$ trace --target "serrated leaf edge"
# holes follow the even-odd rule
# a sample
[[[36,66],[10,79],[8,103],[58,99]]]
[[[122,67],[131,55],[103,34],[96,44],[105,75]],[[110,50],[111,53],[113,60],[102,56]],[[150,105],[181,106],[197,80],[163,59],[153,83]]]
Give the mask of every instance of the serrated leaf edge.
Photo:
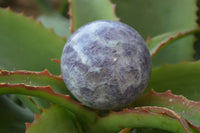
[[[97,117],[97,113],[93,111],[92,111],[88,108],[86,108],[83,104],[73,100],[69,95],[65,95],[57,93],[54,92],[50,86],[33,86],[22,84],[24,83],[18,84],[14,84],[0,83],[0,95],[9,94],[18,94],[29,95],[38,97],[43,98],[51,102],[59,105],[67,109],[73,113],[77,115],[77,119],[79,119],[81,123],[85,123],[86,126],[88,123],[92,123],[96,121]]]
[[[195,102],[197,101],[190,100],[185,97],[181,95],[175,95],[170,91],[172,90],[169,90],[165,92],[162,93],[156,92],[152,89],[147,93],[142,95],[141,97],[149,96],[154,95],[152,96],[156,95],[161,97],[165,97],[165,96],[169,97],[169,101],[168,99],[169,104],[171,104],[171,102],[176,101],[178,101],[184,105],[191,105],[196,107],[199,108],[198,110],[200,111],[200,102]],[[194,128],[198,130],[200,130],[200,126],[197,126],[193,124],[188,120],[184,118],[188,125],[189,125]],[[184,116],[178,115],[177,118],[180,118],[180,116],[182,117]],[[137,101],[136,99],[135,103]],[[166,109],[170,110],[167,108],[166,108]],[[175,114],[174,116],[176,116]]]
[[[187,29],[185,32],[177,32],[176,35],[172,36],[171,36],[165,41],[160,44],[156,49],[157,50],[155,50],[151,53],[151,57],[153,58],[155,54],[159,51],[165,46],[170,43],[175,41],[180,38],[182,38],[188,35],[193,34],[200,32],[200,28],[195,28],[193,29],[188,31]],[[151,39],[148,39],[147,42],[147,46],[150,44],[148,44],[151,40],[152,39],[153,39],[152,37]]]
[[[0,7],[0,9],[4,10],[5,11],[9,11],[17,15],[19,15],[25,18],[26,19],[33,21],[38,24],[42,27],[48,30],[54,34],[55,35],[61,38],[65,41],[66,41],[66,37],[64,36],[58,36],[55,32],[54,28],[53,27],[49,28],[45,27],[42,23],[41,21],[36,21],[34,17],[32,16],[25,16],[24,12],[23,11],[19,13],[13,11],[10,7],[4,8]]]
[[[47,76],[58,80],[63,81],[63,80],[61,76],[57,76],[52,74],[46,69],[40,72],[32,71],[21,70],[13,71],[9,71],[0,69],[0,76],[5,76],[18,74],[19,75],[30,75],[43,76]]]
[[[74,31],[73,25],[74,27],[73,18],[73,14],[72,16],[73,12],[72,5],[72,0],[68,0],[69,4],[69,10],[68,14],[70,19],[71,24],[70,29],[72,35]],[[117,17],[116,10],[116,6],[117,8],[116,4],[114,4],[110,1],[112,0],[109,0],[109,2],[112,6],[115,17],[117,21],[120,21],[120,18]]]

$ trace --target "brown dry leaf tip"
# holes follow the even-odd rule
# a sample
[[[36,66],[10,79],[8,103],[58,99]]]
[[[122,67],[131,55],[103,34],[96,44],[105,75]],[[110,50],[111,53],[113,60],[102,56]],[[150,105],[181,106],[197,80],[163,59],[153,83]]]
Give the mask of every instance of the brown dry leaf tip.
[[[61,61],[58,59],[54,59],[56,58],[50,60],[60,65]]]
[[[60,76],[58,76],[52,74],[46,69],[40,72],[28,71],[23,70],[11,71],[1,70],[0,68],[0,76],[5,76],[17,74],[22,75],[31,75],[42,76],[46,76],[60,80],[64,81],[63,80]]]
[[[70,30],[72,34],[74,32],[73,25],[73,21],[72,8],[72,0],[68,0],[69,6],[69,11],[68,13],[70,20],[71,23]]]

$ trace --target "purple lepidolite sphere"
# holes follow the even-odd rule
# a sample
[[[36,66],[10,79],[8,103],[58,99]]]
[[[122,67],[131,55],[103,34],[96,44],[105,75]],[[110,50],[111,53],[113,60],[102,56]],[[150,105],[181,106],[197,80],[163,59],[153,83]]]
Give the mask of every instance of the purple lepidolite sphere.
[[[85,105],[95,109],[105,110],[106,109],[114,109],[124,107],[132,102],[143,92],[147,85],[150,77],[151,69],[151,58],[147,47],[142,37],[138,33],[138,32],[129,26],[120,22],[107,20],[100,21],[96,21],[88,24],[78,29],[69,39],[65,45],[62,55],[61,62],[61,69],[63,78],[66,85],[72,94],[81,102]]]

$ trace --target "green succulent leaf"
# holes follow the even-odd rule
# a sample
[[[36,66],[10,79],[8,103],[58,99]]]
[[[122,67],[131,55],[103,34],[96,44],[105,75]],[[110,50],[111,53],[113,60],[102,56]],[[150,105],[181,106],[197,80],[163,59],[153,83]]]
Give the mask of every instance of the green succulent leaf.
[[[0,9],[0,46],[0,68],[8,70],[23,70],[40,71],[46,69],[50,70],[50,72],[56,74],[60,74],[60,66],[50,60],[53,58],[59,59],[61,55],[65,42],[65,39],[61,38],[51,31],[45,28],[39,23],[38,23],[31,18],[27,18],[22,14],[18,14],[14,13],[8,9]]]
[[[115,14],[114,9],[115,6],[108,0],[73,0],[69,0],[70,10],[69,14],[71,19],[71,31],[72,33],[76,30],[81,26],[93,21],[98,20],[106,19],[107,20],[117,20],[117,18]]]
[[[13,85],[4,83],[0,83],[0,95],[9,94],[20,94],[34,96],[39,97],[61,106],[65,108],[69,111],[74,113],[77,117],[78,120],[87,127],[90,123],[94,123],[97,117],[97,114],[86,108],[81,104],[71,99],[69,95],[64,95],[54,92],[50,86],[45,86],[41,87],[35,86],[30,86],[23,84],[17,84]]]
[[[98,119],[97,123],[91,127],[91,132],[100,133],[104,132],[105,133],[113,133],[118,132],[123,128],[139,128],[143,127],[148,128],[148,127],[152,128],[156,128],[165,130],[178,133],[195,133],[197,130],[193,127],[189,125],[185,119],[184,119],[178,114],[173,111],[166,108],[156,107],[135,107],[137,108],[129,109],[124,109],[123,111],[117,112],[113,112],[109,113],[109,115]]]
[[[0,83],[16,84],[23,83],[26,85],[35,86],[46,86],[50,85],[54,92],[55,92],[63,94],[70,94],[69,90],[67,89],[65,84],[61,76],[57,76],[53,75],[47,70],[41,71],[42,72],[29,71],[21,70],[15,71],[11,71],[1,70],[0,68]]]
[[[35,121],[34,119],[33,123],[26,123],[26,133],[67,133],[65,132],[74,133],[78,133],[78,130],[76,126],[76,122],[73,117],[73,115],[69,115],[70,113],[68,112],[63,108],[59,106],[52,105],[51,108],[47,109],[44,109],[41,115],[35,115]]]
[[[12,102],[8,97],[4,96],[0,96],[0,132],[3,133],[20,133],[25,132],[25,122],[30,122],[32,121],[34,117],[32,113],[27,109],[21,107]]]
[[[71,35],[70,30],[70,20],[64,17],[57,13],[52,13],[50,14],[44,14],[38,17],[37,20],[40,21],[41,21],[41,22],[45,27],[49,28],[53,28],[56,34],[60,36],[67,37],[69,37]]]
[[[17,98],[23,103],[25,107],[29,108],[32,112],[33,113],[40,114],[42,110],[42,107],[38,105],[40,104],[36,104],[36,99],[26,96],[22,95],[16,95]],[[40,102],[39,100],[38,102]]]
[[[142,0],[111,0],[117,4],[116,12],[122,22],[124,22],[130,25],[136,29],[144,38],[156,36],[167,32],[198,27],[196,22],[197,18],[196,13],[197,9],[196,0],[168,0],[164,1],[158,0],[148,0],[150,1]],[[163,62],[174,63],[180,62],[182,59],[189,60],[193,60],[193,56],[194,52],[193,48],[193,44],[195,40],[194,36],[189,36],[182,39],[175,42],[174,41],[175,45],[170,45],[162,49],[162,51],[158,52],[153,59],[153,66],[156,67],[162,65]]]
[[[200,96],[199,98],[200,91],[199,87],[200,79],[200,63],[199,61],[193,62],[189,62],[183,61],[177,64],[164,64],[161,66],[157,68],[152,69],[152,72],[150,80],[146,90],[144,91],[147,92],[151,89],[153,89],[158,92],[164,92],[168,90],[171,90],[173,94],[183,95],[189,99],[195,100],[196,101],[200,101]]]
[[[200,32],[200,28],[194,28],[196,29],[184,30],[176,31],[162,34],[152,38],[148,40],[147,39],[147,44],[150,51],[150,53],[152,57],[159,51],[164,47],[167,46],[167,45],[172,43],[174,46],[175,42],[174,44],[173,42],[179,39],[181,39],[186,36],[194,34]]]
[[[132,105],[133,106],[153,106],[164,107],[170,109],[174,111],[180,115],[187,120],[189,124],[195,126],[193,127],[198,127],[199,133],[200,131],[200,102],[195,102],[187,99],[181,95],[179,96],[172,94],[171,91],[168,91],[164,93],[158,93],[152,90],[146,94],[144,94],[137,99]]]
[[[66,87],[64,82],[60,76],[55,76],[49,73],[48,70],[45,70],[41,72],[22,71],[10,71],[0,70],[0,83],[17,84],[21,83],[32,86],[48,86],[48,85],[52,87],[53,91],[58,93],[65,94],[70,94],[70,93]],[[44,108],[48,108],[49,106],[49,102],[43,99],[38,98],[34,97],[29,97],[21,95],[21,97],[19,94],[18,98],[34,113],[35,113],[39,114],[41,112],[41,108],[46,107]]]

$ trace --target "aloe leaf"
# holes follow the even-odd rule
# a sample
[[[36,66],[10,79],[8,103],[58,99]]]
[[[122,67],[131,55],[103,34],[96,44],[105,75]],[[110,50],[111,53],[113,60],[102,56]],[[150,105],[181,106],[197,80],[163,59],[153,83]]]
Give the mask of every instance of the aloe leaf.
[[[186,36],[200,32],[200,28],[194,28],[196,29],[184,30],[176,31],[162,34],[152,38],[147,41],[147,44],[150,51],[150,53],[152,57],[159,51],[164,47],[173,42]],[[173,44],[175,44],[174,42]]]
[[[71,35],[70,30],[70,20],[64,17],[57,13],[52,13],[50,14],[44,14],[38,17],[37,20],[40,21],[41,21],[41,22],[45,27],[49,28],[53,28],[56,34],[60,36],[67,37],[69,37]]]
[[[57,93],[52,90],[50,86],[39,87],[35,86],[30,86],[22,84],[17,84],[13,85],[4,83],[0,83],[0,95],[9,94],[20,94],[34,96],[42,98],[47,100],[53,103],[55,103],[65,108],[71,112],[73,112],[77,117],[81,123],[84,123],[84,125],[88,126],[88,123],[94,123],[94,122],[96,119],[96,113],[91,111],[83,106],[83,105],[71,99],[70,96]]]
[[[110,1],[110,0],[90,0],[69,0],[70,9],[69,13],[71,20],[71,31],[72,33],[76,30],[81,26],[86,24],[92,21],[104,19],[109,20],[117,20],[117,18],[114,11],[114,7],[115,7]]]
[[[52,87],[53,91],[58,92],[56,93],[66,94],[70,94],[69,90],[67,89],[65,84],[61,76],[57,76],[53,75],[47,70],[46,70],[39,72],[29,71],[21,70],[15,71],[11,71],[1,70],[0,68],[0,83],[16,84],[23,83],[27,85],[34,86],[48,86],[48,85]]]
[[[75,125],[76,122],[75,121],[72,115],[69,115],[69,112],[65,112],[67,111],[63,109],[64,108],[57,106],[53,105],[48,109],[44,109],[41,115],[35,115],[35,120],[31,123],[26,123],[26,133],[67,133],[65,132],[74,133],[78,133],[78,131]]]
[[[190,124],[191,125],[195,127],[199,127],[197,128],[200,132],[200,102],[195,102],[187,99],[181,95],[179,96],[172,94],[171,91],[168,91],[164,93],[158,93],[152,90],[146,94],[144,94],[137,99],[132,105],[133,106],[155,106],[164,107],[170,109],[174,111],[180,115],[187,120]]]
[[[51,61],[52,58],[56,58],[59,59],[63,48],[65,43],[65,39],[59,37],[52,31],[45,28],[39,23],[38,23],[31,18],[27,18],[22,14],[18,14],[14,13],[8,9],[0,9],[0,46],[0,68],[8,70],[23,70],[40,71],[46,69],[50,70],[53,74],[60,74],[60,66]]]
[[[174,132],[181,133],[192,133],[196,131],[195,129],[188,124],[186,120],[185,120],[178,114],[173,111],[166,108],[154,107],[139,107],[131,109],[126,109],[122,111],[118,112],[113,112],[109,113],[109,115],[98,119],[98,120],[95,125],[92,125],[91,130],[91,132],[100,133],[104,132],[105,133],[113,133],[118,132],[123,128],[127,128],[125,127],[132,128],[138,128],[145,127],[156,128]]]
[[[36,101],[32,101],[34,100],[30,97],[22,95],[17,95],[17,97],[24,105],[26,107],[30,109],[32,113],[40,114],[42,110],[42,108],[38,106],[35,102]]]
[[[25,122],[30,122],[32,121],[34,116],[33,115],[29,110],[22,108],[9,100],[6,96],[0,96],[0,132],[3,133],[20,133],[25,132]]]
[[[197,9],[196,0],[168,0],[164,1],[158,0],[148,0],[150,1],[142,0],[111,0],[117,4],[116,12],[122,22],[124,22],[130,25],[136,29],[144,38],[156,36],[160,34],[172,31],[198,27],[196,22],[197,18],[196,13]],[[192,36],[188,37],[182,39],[175,42],[174,41],[175,45],[170,45],[166,47],[156,55],[153,59],[153,65],[154,67],[162,65],[163,62],[172,63],[176,63],[183,59],[186,60],[193,60],[193,53],[194,55],[193,44],[196,39]]]
[[[16,84],[23,83],[27,85],[34,86],[48,86],[48,85],[52,87],[53,91],[63,94],[69,94],[71,95],[67,88],[66,88],[65,84],[63,80],[60,76],[55,76],[51,74],[50,74],[48,70],[45,70],[41,72],[22,71],[10,71],[0,70],[0,81],[1,83]],[[29,97],[29,98],[25,96],[18,96],[19,99],[34,113],[40,114],[41,110],[42,107],[47,108],[50,106],[49,102],[43,99],[38,98],[34,97]]]
[[[177,64],[164,64],[160,67],[152,69],[152,72],[150,80],[146,90],[144,91],[147,92],[151,89],[153,89],[158,92],[164,92],[168,90],[171,90],[173,94],[183,95],[189,99],[197,101],[200,101],[199,93],[200,73],[200,63],[199,61],[193,62],[189,62],[183,61]]]

